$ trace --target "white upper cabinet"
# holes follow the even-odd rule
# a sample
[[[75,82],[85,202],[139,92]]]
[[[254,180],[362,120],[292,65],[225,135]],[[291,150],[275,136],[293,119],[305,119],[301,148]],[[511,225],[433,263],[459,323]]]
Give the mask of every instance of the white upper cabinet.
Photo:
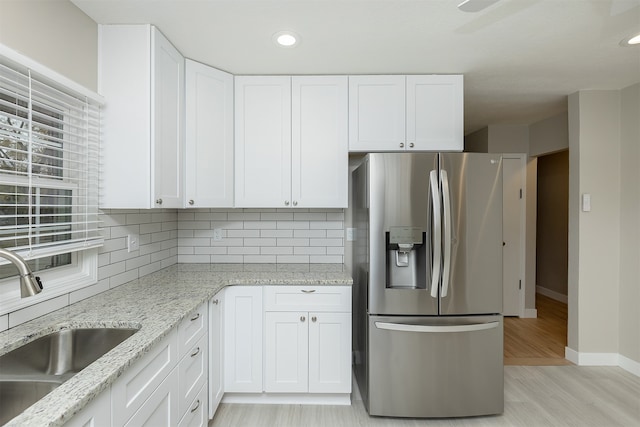
[[[185,199],[184,207],[233,207],[234,178],[233,173],[234,156],[233,121],[233,75],[187,59],[186,64],[186,113],[185,164]]]
[[[235,207],[285,208],[290,207],[347,207],[348,156],[347,127],[347,77],[331,76],[247,76],[235,78]]]
[[[103,112],[103,135],[101,149],[103,160],[102,170],[101,208],[182,208],[182,156],[184,133],[184,58],[166,38],[152,25],[100,25],[99,30],[99,69],[98,88],[106,102]]]
[[[348,92],[346,76],[292,76],[292,186],[291,197],[293,206],[322,208],[327,207],[347,207],[348,173]]]
[[[349,151],[378,151],[403,150],[405,142],[405,76],[381,76],[373,75],[369,76],[349,76]]]
[[[392,76],[349,76],[349,151],[375,151],[463,151],[463,75],[420,75],[410,76],[394,75]]]
[[[235,78],[235,203],[237,207],[282,207],[291,206],[291,78],[287,76],[242,76]]]
[[[428,151],[463,151],[463,75],[415,75],[417,76],[406,76],[407,98],[406,136],[409,149]]]

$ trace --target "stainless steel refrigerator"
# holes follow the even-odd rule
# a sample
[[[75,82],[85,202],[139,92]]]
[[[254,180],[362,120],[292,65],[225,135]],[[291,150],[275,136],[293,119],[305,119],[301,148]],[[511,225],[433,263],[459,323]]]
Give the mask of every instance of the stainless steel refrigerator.
[[[502,413],[504,400],[503,373],[502,269],[502,171],[500,155],[467,153],[375,153],[367,155],[353,173],[353,219],[356,229],[353,251],[354,270],[354,360],[356,377],[363,400],[370,415],[402,417],[459,417]]]

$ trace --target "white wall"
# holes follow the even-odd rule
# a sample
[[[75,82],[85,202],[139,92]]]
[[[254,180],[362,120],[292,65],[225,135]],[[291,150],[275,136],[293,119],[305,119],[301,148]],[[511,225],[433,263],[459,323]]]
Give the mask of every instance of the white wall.
[[[536,156],[558,152],[569,148],[568,129],[568,117],[566,112],[537,122],[529,126],[530,135],[529,138],[529,156]]]
[[[97,91],[97,24],[69,1],[33,0],[1,0],[0,5],[0,42],[63,75],[93,91]]]
[[[620,167],[621,179],[620,196],[621,200],[620,211],[620,278],[619,301],[619,319],[620,331],[619,335],[620,347],[619,352],[622,356],[640,364],[640,210],[640,83],[624,89],[621,93],[621,156]]]
[[[570,348],[578,353],[587,354],[614,355],[618,353],[619,335],[620,228],[620,154],[620,91],[583,91],[571,95],[569,101],[570,191],[569,202],[569,262],[568,287],[570,307],[568,330]],[[580,203],[583,193],[591,194],[591,211],[582,213]]]

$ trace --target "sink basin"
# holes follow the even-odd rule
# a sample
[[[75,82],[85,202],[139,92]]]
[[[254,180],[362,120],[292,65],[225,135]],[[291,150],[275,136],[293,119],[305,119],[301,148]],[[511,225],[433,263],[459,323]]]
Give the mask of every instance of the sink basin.
[[[66,329],[48,334],[0,356],[0,425],[4,424],[16,416],[64,382],[135,333],[138,329],[126,328],[94,328],[92,329]]]
[[[93,329],[67,329],[48,334],[18,348],[0,357],[0,379],[9,375],[10,377],[38,374],[59,376],[77,373],[136,332],[138,329],[106,328],[97,328]]]
[[[46,381],[6,381],[0,380],[0,425],[4,425],[13,418],[60,385],[60,382]]]

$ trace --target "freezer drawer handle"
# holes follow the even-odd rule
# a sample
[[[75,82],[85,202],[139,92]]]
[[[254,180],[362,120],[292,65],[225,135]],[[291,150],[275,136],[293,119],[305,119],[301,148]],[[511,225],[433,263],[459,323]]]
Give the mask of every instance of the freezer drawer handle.
[[[492,322],[476,324],[460,325],[444,325],[440,326],[434,325],[418,325],[404,324],[380,322],[375,322],[375,326],[379,329],[382,329],[396,331],[417,332],[440,333],[469,332],[492,329],[499,326],[500,322]]]

